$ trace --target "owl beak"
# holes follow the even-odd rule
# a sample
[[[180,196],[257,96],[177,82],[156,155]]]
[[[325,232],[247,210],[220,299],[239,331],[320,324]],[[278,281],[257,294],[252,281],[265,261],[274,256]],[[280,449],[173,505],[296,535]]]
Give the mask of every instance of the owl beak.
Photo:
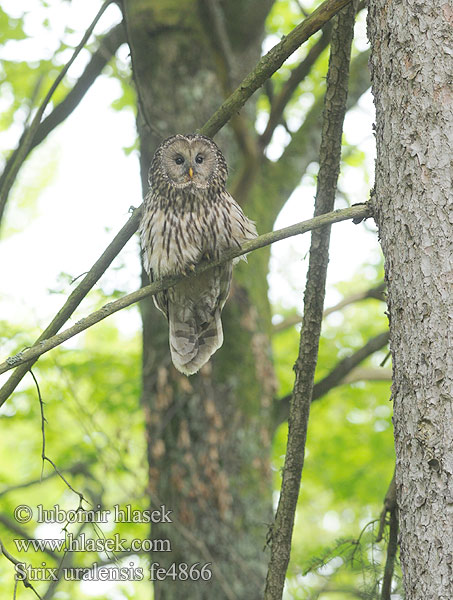
[[[188,172],[190,178],[192,179],[193,177],[193,168],[191,167],[189,167]]]

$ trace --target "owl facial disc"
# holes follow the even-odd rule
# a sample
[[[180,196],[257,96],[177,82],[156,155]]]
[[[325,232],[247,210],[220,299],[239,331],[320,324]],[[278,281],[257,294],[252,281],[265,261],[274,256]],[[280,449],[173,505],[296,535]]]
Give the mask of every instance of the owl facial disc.
[[[200,136],[178,136],[171,137],[168,142],[162,149],[162,164],[165,176],[171,181],[174,186],[180,189],[190,187],[207,189],[218,170],[218,159],[217,154],[209,144],[207,144],[204,138]]]

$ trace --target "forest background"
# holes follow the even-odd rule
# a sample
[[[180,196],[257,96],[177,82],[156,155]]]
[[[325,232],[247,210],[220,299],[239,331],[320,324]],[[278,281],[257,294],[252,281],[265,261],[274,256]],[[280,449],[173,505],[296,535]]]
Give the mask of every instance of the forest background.
[[[316,381],[322,381],[340,362],[365,348],[365,360],[346,366],[339,381],[313,403],[287,590],[293,598],[376,598],[385,560],[385,542],[375,542],[384,498],[392,476],[394,460],[388,362],[381,366],[387,354],[384,341],[373,354],[366,344],[385,333],[387,326],[382,291],[383,267],[375,229],[369,222],[357,225],[347,222],[333,227],[326,306],[345,305],[325,316]],[[129,49],[123,44],[67,120],[47,137],[26,162],[11,193],[2,225],[2,266],[1,337],[4,358],[32,344],[73,288],[75,279],[86,272],[128,217],[129,207],[141,204],[141,193],[136,127],[136,98],[131,82]],[[147,508],[145,418],[141,403],[141,323],[137,306],[131,306],[43,357],[33,369],[45,407],[46,452],[75,490],[82,490],[95,506],[131,505],[142,510]],[[96,3],[54,1],[37,4],[30,12],[19,2],[4,2],[0,10],[1,46],[1,148],[4,164],[17,143],[25,125],[62,66],[66,64],[95,13]],[[68,510],[78,508],[78,498],[47,463],[42,470],[41,408],[34,379],[27,375],[12,398],[1,408],[1,455],[7,457],[0,470],[0,538],[13,555],[18,555],[12,538],[61,538],[61,524],[21,527],[11,518],[16,505],[59,504]],[[299,339],[297,320],[301,310],[309,241],[307,236],[274,244],[269,263],[269,298],[272,309],[272,356],[276,375],[275,404],[291,392]],[[365,15],[362,9],[357,19],[353,58],[361,69],[350,77],[359,90],[345,120],[342,169],[336,207],[341,208],[368,199],[373,164],[372,103],[366,80],[366,52]],[[297,86],[264,153],[276,165],[325,90],[328,55],[326,47]],[[130,242],[72,317],[72,322],[141,285],[138,240]],[[53,598],[56,590],[82,598],[149,598],[149,582],[75,583],[63,581],[58,586],[42,582],[36,585],[43,597]],[[274,223],[276,229],[311,217],[318,163],[307,152],[307,167]],[[257,92],[254,124],[258,135],[265,130],[271,102],[322,35],[317,33],[272,76],[272,84]],[[96,32],[52,98],[50,109],[62,101],[84,72],[104,33],[121,20],[118,8],[112,5],[96,27]],[[277,0],[266,18],[263,54],[292,30],[305,15],[300,2]],[[278,494],[288,427],[277,414],[272,444],[274,502]],[[31,552],[23,558],[34,566],[59,564],[58,556]],[[13,565],[3,560],[0,565],[2,590],[13,592]],[[147,565],[146,553],[119,557],[120,564]],[[127,536],[144,539],[149,532],[146,524],[127,526]],[[96,560],[96,554],[75,553],[74,564],[87,565]],[[119,524],[103,532],[110,538],[115,531],[126,536],[126,528]],[[262,547],[266,543],[267,523],[262,523]],[[101,555],[96,561],[112,565],[112,558]],[[246,269],[254,269],[253,254]],[[232,165],[232,178],[239,168]]]

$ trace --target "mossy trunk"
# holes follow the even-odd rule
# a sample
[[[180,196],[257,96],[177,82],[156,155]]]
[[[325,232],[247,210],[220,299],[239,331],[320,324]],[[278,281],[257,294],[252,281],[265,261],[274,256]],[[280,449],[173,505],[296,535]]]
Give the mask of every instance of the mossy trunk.
[[[270,312],[267,300],[267,253],[262,251],[237,267],[231,293],[223,314],[225,343],[200,373],[189,378],[176,371],[170,360],[167,323],[150,301],[142,303],[143,333],[143,404],[147,422],[150,504],[172,510],[172,523],[153,525],[151,538],[170,539],[172,551],[151,554],[150,561],[166,568],[175,563],[189,565],[211,563],[212,578],[208,582],[179,581],[178,572],[184,579],[185,567],[176,567],[175,577],[155,582],[155,599],[206,598],[258,598],[262,596],[267,561],[263,549],[271,513],[271,484],[269,460],[271,423],[269,414],[275,387],[269,343]],[[124,7],[139,107],[138,124],[141,147],[142,180],[145,190],[147,172],[153,152],[163,138],[174,133],[190,133],[201,127],[220,103],[226,90],[254,65],[259,56],[264,20],[270,3],[261,0],[228,2],[223,13],[219,4],[188,0],[173,1],[125,0]],[[242,156],[236,145],[237,134],[226,128],[215,139],[224,152],[231,170],[240,171]],[[250,200],[244,208],[248,217],[258,219],[259,212]]]

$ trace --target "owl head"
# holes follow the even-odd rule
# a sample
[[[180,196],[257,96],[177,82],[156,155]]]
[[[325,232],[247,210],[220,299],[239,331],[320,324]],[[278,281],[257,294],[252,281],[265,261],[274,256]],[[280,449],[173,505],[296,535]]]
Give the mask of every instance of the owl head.
[[[225,160],[217,144],[211,139],[205,136],[197,134],[182,135],[178,134],[165,139],[157,149],[154,155],[149,173],[149,182],[151,186],[158,183],[157,179],[164,179],[167,184],[178,189],[205,189],[214,184],[224,187],[226,182],[227,174],[227,168]]]

